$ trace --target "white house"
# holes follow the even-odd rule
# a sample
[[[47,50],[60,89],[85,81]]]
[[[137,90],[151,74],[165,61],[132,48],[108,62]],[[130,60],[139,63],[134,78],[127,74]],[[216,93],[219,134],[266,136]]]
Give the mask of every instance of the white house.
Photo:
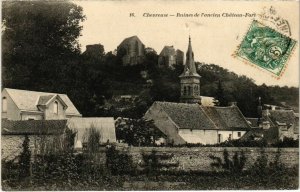
[[[250,128],[246,120],[240,111],[237,106],[222,107],[208,106],[203,106],[198,104],[163,102],[154,102],[143,117],[149,120],[154,120],[154,124],[167,136],[167,142],[177,144],[193,143],[212,144],[220,143],[229,140],[241,138]]]
[[[45,92],[39,92],[33,91],[4,88],[2,92],[2,118],[10,120],[43,120],[62,119],[66,119],[74,117],[80,117],[82,116],[76,108],[72,102],[66,94],[51,93]]]

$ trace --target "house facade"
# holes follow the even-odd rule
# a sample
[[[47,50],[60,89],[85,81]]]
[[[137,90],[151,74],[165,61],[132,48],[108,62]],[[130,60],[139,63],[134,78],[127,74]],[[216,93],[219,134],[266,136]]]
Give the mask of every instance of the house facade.
[[[4,88],[2,92],[2,118],[10,120],[47,120],[62,119],[66,119],[74,117],[81,117],[81,115],[67,95],[63,94],[52,93],[23,90]]]
[[[163,102],[154,102],[143,117],[148,120],[153,120],[155,125],[167,136],[167,143],[180,144],[190,143],[215,144],[234,139],[239,139],[251,128],[237,106],[233,105],[228,107],[218,107],[214,106],[212,98],[208,98],[204,105],[201,104],[200,87],[200,80],[201,76],[196,71],[194,60],[194,54],[192,50],[191,40],[189,37],[189,43],[186,55],[186,61],[184,71],[180,76],[181,90],[181,98],[180,96],[181,103]]]
[[[117,48],[117,53],[122,56],[122,64],[125,66],[131,65],[130,66],[139,64],[143,62],[144,61],[145,53],[145,46],[137,36],[131,36],[133,37],[129,37],[123,40]]]

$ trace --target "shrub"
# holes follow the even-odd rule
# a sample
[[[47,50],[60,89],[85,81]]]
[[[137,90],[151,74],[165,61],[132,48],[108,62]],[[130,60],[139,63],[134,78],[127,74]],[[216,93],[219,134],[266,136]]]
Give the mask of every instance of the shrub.
[[[113,175],[122,174],[130,174],[135,172],[135,167],[133,163],[132,158],[130,155],[123,153],[121,153],[117,150],[116,149],[114,145],[113,145],[108,148],[107,147],[106,156],[106,167],[110,170]]]
[[[231,160],[228,152],[225,148],[223,154],[223,155],[223,162],[222,159],[219,157],[217,157],[212,155],[208,156],[214,161],[211,164],[211,166],[217,168],[221,168],[226,171],[228,171],[232,173],[239,173],[243,170],[247,159],[246,158],[243,151],[239,152],[235,152]]]
[[[282,149],[278,148],[275,156],[274,161],[270,162],[269,164],[270,170],[275,170],[277,172],[282,172],[286,171],[286,167],[285,166],[281,161],[280,159],[281,155],[281,150]]]
[[[255,174],[261,176],[263,176],[267,174],[268,172],[268,157],[266,153],[264,148],[261,148],[260,153],[250,170]]]
[[[19,168],[18,164],[14,163],[14,160],[7,161],[3,160],[1,160],[1,176],[2,180],[6,180],[15,179],[19,177]]]
[[[295,140],[292,138],[290,138],[284,137],[283,140],[279,140],[271,146],[276,147],[284,148],[291,147],[299,147],[299,139]]]
[[[266,176],[278,175],[276,177],[287,171],[287,169],[285,165],[280,161],[281,153],[281,151],[278,147],[274,160],[269,162],[268,157],[263,147],[260,152],[260,154],[257,158],[254,164],[251,168],[250,170],[253,176],[254,175],[263,178]]]
[[[55,154],[39,155],[35,157],[35,161],[33,165],[33,169],[34,177],[37,179],[52,179],[54,180],[59,179],[57,180],[64,179],[62,180],[71,179],[78,179],[79,175],[80,167],[83,166],[83,162],[82,158],[71,153],[62,153],[60,154]]]
[[[29,147],[29,143],[30,141],[28,135],[25,135],[25,137],[24,141],[22,145],[23,150],[22,151],[19,158],[19,179],[22,179],[27,177],[30,176],[31,156],[31,152]]]
[[[100,137],[101,139],[100,131],[95,128],[92,124],[88,131],[87,146],[87,151],[90,153],[94,153],[98,151],[100,146]]]
[[[151,175],[157,172],[160,166],[159,161],[159,157],[158,159],[157,152],[154,150],[152,150],[150,154],[144,154],[144,153],[142,154],[143,160],[145,164],[144,163],[145,170],[148,175]]]
[[[176,145],[174,147],[267,147],[268,145],[266,141],[267,140],[261,139],[263,140],[257,140],[250,141],[246,140],[242,140],[236,139],[238,140],[233,140],[227,141],[220,143],[215,144],[211,144],[193,143],[188,143],[184,144]],[[173,147],[173,146],[174,145],[170,145],[170,147]]]
[[[66,128],[64,142],[64,150],[68,151],[72,151],[74,149],[74,145],[75,137],[77,133],[77,131],[74,131],[68,128]]]

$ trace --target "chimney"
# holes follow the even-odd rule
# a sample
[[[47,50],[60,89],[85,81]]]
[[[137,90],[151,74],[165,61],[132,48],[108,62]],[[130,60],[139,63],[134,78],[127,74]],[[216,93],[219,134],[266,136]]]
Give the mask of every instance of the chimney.
[[[261,97],[258,97],[258,104],[257,109],[258,119],[257,124],[259,127],[262,122],[262,108],[261,101]]]

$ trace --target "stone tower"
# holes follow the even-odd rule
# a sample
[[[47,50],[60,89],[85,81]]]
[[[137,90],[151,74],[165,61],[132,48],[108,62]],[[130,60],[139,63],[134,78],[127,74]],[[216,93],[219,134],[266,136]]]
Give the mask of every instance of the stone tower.
[[[191,38],[189,36],[189,42],[188,49],[186,55],[186,61],[183,73],[178,77],[180,77],[181,91],[181,96],[180,98],[181,102],[188,103],[201,103],[200,90],[200,80],[201,76],[196,72],[196,69],[194,61],[194,54],[192,50],[191,42]]]

